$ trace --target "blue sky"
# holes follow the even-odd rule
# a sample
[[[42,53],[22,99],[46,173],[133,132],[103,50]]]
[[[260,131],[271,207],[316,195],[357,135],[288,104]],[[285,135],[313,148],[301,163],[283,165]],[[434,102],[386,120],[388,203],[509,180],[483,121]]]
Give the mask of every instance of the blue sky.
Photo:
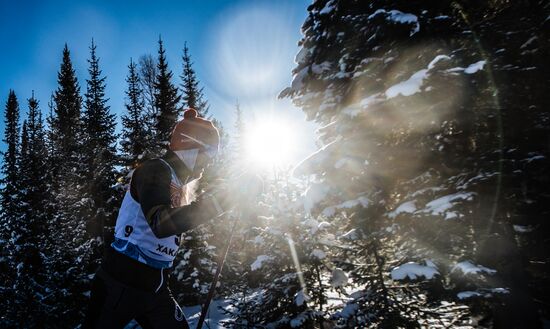
[[[182,47],[187,40],[198,76],[205,89],[205,94],[211,105],[211,113],[228,127],[233,125],[234,104],[238,99],[247,118],[268,118],[275,115],[303,129],[294,129],[300,133],[294,137],[303,141],[305,153],[312,148],[312,124],[306,125],[301,111],[293,107],[288,100],[276,100],[277,93],[291,83],[294,54],[298,51],[297,43],[301,36],[300,28],[306,17],[309,0],[247,1],[206,0],[202,1],[102,1],[0,1],[0,40],[2,47],[0,54],[0,97],[3,113],[9,89],[14,89],[19,99],[22,112],[26,112],[26,100],[34,89],[43,112],[47,112],[47,102],[51,93],[56,89],[56,81],[64,42],[68,44],[81,88],[84,93],[90,42],[94,38],[100,60],[100,66],[107,78],[107,94],[112,111],[120,116],[124,108],[125,77],[129,60],[149,53],[156,56],[158,36],[162,35],[170,67],[174,71],[175,82],[180,83]],[[4,130],[3,118],[0,127]]]

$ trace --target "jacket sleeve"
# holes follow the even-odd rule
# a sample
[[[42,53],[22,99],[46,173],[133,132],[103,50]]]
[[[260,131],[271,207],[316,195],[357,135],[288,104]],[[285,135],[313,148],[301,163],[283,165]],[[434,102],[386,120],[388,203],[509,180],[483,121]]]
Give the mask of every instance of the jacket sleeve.
[[[138,201],[151,229],[157,238],[164,238],[173,235],[177,235],[194,228],[204,222],[219,215],[221,209],[211,197],[205,198],[185,206],[172,208],[170,194],[171,172],[167,166],[159,160],[151,160],[146,162],[136,169],[133,175],[131,185],[131,192],[133,197]]]

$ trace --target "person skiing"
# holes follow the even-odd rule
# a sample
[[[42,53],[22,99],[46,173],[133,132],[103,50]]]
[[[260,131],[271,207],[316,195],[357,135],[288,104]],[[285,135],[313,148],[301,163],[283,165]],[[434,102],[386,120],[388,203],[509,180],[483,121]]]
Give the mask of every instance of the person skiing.
[[[198,201],[189,202],[189,183],[200,178],[203,170],[214,158],[218,150],[220,138],[217,128],[210,121],[199,117],[194,109],[188,109],[184,114],[184,119],[177,123],[171,134],[169,148],[163,157],[146,161],[135,169],[117,217],[114,242],[109,246],[92,283],[91,299],[83,328],[122,328],[134,318],[144,328],[189,328],[182,310],[173,297],[168,286],[168,275],[180,243],[180,234],[223,213],[223,208],[218,202],[227,207],[226,200],[217,200],[213,194],[200,197]]]

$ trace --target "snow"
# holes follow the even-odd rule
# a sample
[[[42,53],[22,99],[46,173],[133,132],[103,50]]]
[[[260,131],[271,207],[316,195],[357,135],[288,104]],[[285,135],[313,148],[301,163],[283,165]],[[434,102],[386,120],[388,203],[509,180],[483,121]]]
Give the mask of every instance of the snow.
[[[327,257],[326,256],[325,252],[319,249],[315,249],[311,252],[311,256],[318,258],[320,260],[321,260]]]
[[[316,220],[312,218],[310,218],[301,223],[303,225],[313,229],[317,229],[319,225],[319,222]]]
[[[526,225],[513,225],[514,232],[515,231],[519,233],[528,233],[533,231],[534,229],[534,227]]]
[[[343,113],[353,118],[364,112],[368,109],[370,105],[376,104],[378,102],[383,99],[381,94],[377,93],[364,98],[358,102],[350,105],[342,109],[342,114]]]
[[[474,63],[465,68],[461,67],[456,67],[446,70],[446,72],[453,73],[462,71],[466,74],[472,74],[477,72],[483,69],[486,63],[486,61],[485,60],[481,60],[479,61]]]
[[[336,211],[336,210],[343,209],[351,209],[360,205],[365,208],[369,206],[370,202],[371,201],[367,198],[363,196],[362,196],[355,199],[348,200],[339,204],[335,206],[326,207],[322,212],[322,214],[326,217],[331,217],[335,215]]]
[[[462,300],[474,297],[482,297],[487,298],[492,297],[493,294],[506,294],[510,293],[509,289],[505,288],[494,288],[492,289],[485,289],[478,291],[467,291],[459,292],[456,297]]]
[[[332,226],[332,224],[328,222],[324,221],[320,223],[319,223],[317,227],[320,230],[328,228]]]
[[[413,24],[415,25],[413,29],[410,33],[410,37],[416,33],[420,30],[420,27],[417,16],[409,13],[404,13],[398,10],[390,10],[389,12],[383,9],[379,9],[369,16],[368,19],[371,19],[376,16],[380,14],[386,14],[386,19],[396,23],[407,24]]]
[[[444,219],[447,220],[455,218],[459,218],[460,216],[460,214],[456,212],[450,211],[449,211],[445,213],[445,215]]]
[[[385,231],[392,234],[395,234],[399,228],[400,227],[396,224],[394,224],[385,228]]]
[[[297,64],[302,63],[306,57],[307,56],[315,49],[315,46],[314,46],[310,48],[306,47],[302,47],[298,53],[296,55],[294,61]]]
[[[472,74],[480,70],[482,70],[486,62],[485,60],[481,60],[468,66],[465,70],[464,68],[464,73],[468,74]]]
[[[254,238],[254,244],[259,245],[263,245],[265,243],[265,239],[261,236],[259,235]]]
[[[434,276],[440,274],[436,267],[434,263],[430,261],[426,261],[426,266],[411,262],[395,267],[391,272],[391,276],[392,280],[403,280],[406,278],[413,280],[423,277],[427,279],[432,279]]]
[[[291,90],[299,90],[303,87],[304,83],[303,81],[308,74],[309,68],[310,67],[306,66],[296,73],[293,78],[291,85]]]
[[[326,61],[319,64],[313,64],[311,65],[311,69],[312,73],[317,74],[321,74],[330,70],[331,66],[331,62],[327,61]]]
[[[321,201],[326,198],[327,194],[328,194],[329,188],[322,184],[311,184],[305,192],[303,196],[304,209],[307,213],[311,213],[312,209]]]
[[[414,197],[416,197],[424,194],[427,192],[438,192],[444,189],[440,187],[428,187],[416,191],[409,196]]]
[[[415,73],[407,80],[394,85],[387,89],[385,93],[387,98],[391,98],[395,97],[399,95],[405,96],[409,96],[419,92],[423,83],[423,81],[427,78],[429,70],[433,69],[438,62],[442,60],[447,60],[451,57],[444,55],[437,55],[428,65],[427,69],[422,69]]]
[[[400,205],[393,211],[388,214],[388,217],[393,219],[397,217],[399,214],[404,213],[414,213],[417,209],[415,205],[415,201],[410,201],[403,203]]]
[[[309,218],[303,222],[302,221],[302,225],[303,225],[310,228],[310,229],[309,233],[312,235],[316,233],[317,231],[325,229],[333,225],[325,221],[319,223],[318,221],[312,218]]]
[[[458,263],[452,268],[451,272],[458,270],[462,271],[463,274],[473,274],[486,273],[491,275],[496,273],[497,271],[493,269],[488,268],[481,265],[476,265],[469,261],[464,261],[459,263]]]
[[[460,185],[457,186],[457,189],[462,190],[466,189],[472,185],[474,183],[476,183],[480,181],[484,181],[491,177],[492,177],[499,174],[498,172],[480,172],[479,174],[469,179],[465,182]]]
[[[223,326],[221,322],[229,320],[229,316],[223,313],[221,309],[227,309],[231,307],[229,301],[230,300],[213,300],[210,305],[205,323],[203,328],[210,328],[214,329],[229,328],[224,326]],[[191,328],[196,328],[196,326],[200,317],[202,305],[194,305],[196,306],[182,307],[182,308],[186,316],[186,318]]]
[[[478,292],[474,291],[465,291],[457,294],[457,297],[462,300],[465,299],[473,297],[482,296],[482,294]]]
[[[366,197],[360,197],[356,199],[348,200],[344,202],[337,207],[341,208],[345,208],[350,209],[360,205],[367,208],[370,202]]]
[[[295,304],[298,306],[300,306],[311,299],[304,290],[299,290],[294,297]]]
[[[448,60],[452,59],[448,56],[446,55],[437,55],[428,65],[428,70],[429,70],[433,69],[438,62],[442,60]]]
[[[223,313],[222,309],[230,309],[231,307],[229,299],[217,299],[212,301],[209,307],[208,312],[203,328],[220,329],[230,328],[230,326],[225,326],[221,323],[229,320],[229,316]],[[190,328],[196,328],[196,326],[200,317],[202,305],[194,305],[192,306],[182,306],[182,309],[189,324]],[[135,320],[133,320],[123,328],[127,329],[136,329],[141,328]]]
[[[379,100],[381,96],[378,92],[377,94],[371,95],[362,99],[360,102],[360,105],[364,107],[366,107],[374,103],[378,100]]]
[[[357,240],[358,238],[357,230],[356,229],[352,229],[341,236],[341,238],[349,240]]]
[[[529,163],[536,160],[541,160],[545,158],[545,156],[541,155],[536,155],[529,158],[523,159],[520,161],[524,161],[528,163]]]
[[[404,96],[409,96],[414,94],[420,91],[420,88],[424,79],[426,78],[428,70],[427,69],[423,69],[413,74],[408,80],[399,83],[391,87],[386,90],[386,96],[389,98],[395,97],[400,94]]]
[[[265,261],[271,260],[271,257],[266,255],[259,255],[261,256],[257,256],[257,258],[251,265],[251,270],[254,271],[260,269]]]
[[[510,293],[510,290],[507,288],[494,288],[490,290],[491,292],[496,293],[500,293],[505,294]]]
[[[332,272],[331,282],[331,286],[337,288],[335,287],[340,287],[344,286],[348,283],[348,279],[349,280],[347,275],[342,269],[338,268],[334,268]]]
[[[337,147],[339,145],[335,144],[340,140],[338,138],[334,141],[329,143],[310,155],[299,163],[293,170],[293,176],[296,177],[302,175],[308,175],[313,174],[317,172],[317,167],[321,165],[330,155],[332,149]]]
[[[349,318],[355,314],[359,308],[359,305],[355,303],[349,303],[351,304],[347,304],[340,312],[337,312],[337,315],[344,318]]]
[[[538,37],[536,36],[534,36],[532,37],[525,42],[525,43],[520,46],[520,49],[524,49],[528,47],[537,40],[538,40]]]
[[[328,1],[325,6],[325,7],[318,13],[322,15],[328,14],[333,11],[334,7],[333,1]]]
[[[423,212],[430,213],[434,215],[441,215],[443,214],[453,207],[455,202],[461,200],[466,200],[471,201],[476,193],[470,192],[461,192],[453,194],[447,195],[434,200],[426,204],[426,208],[422,210]]]
[[[333,234],[326,234],[320,238],[318,242],[325,245],[335,247],[343,248],[347,247],[338,242]]]

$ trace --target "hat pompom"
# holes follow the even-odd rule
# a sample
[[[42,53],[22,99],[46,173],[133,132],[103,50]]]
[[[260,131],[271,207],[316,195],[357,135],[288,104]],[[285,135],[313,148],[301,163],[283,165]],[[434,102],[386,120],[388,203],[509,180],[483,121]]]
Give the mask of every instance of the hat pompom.
[[[198,114],[196,110],[191,108],[184,112],[184,119],[192,119],[196,118]]]

